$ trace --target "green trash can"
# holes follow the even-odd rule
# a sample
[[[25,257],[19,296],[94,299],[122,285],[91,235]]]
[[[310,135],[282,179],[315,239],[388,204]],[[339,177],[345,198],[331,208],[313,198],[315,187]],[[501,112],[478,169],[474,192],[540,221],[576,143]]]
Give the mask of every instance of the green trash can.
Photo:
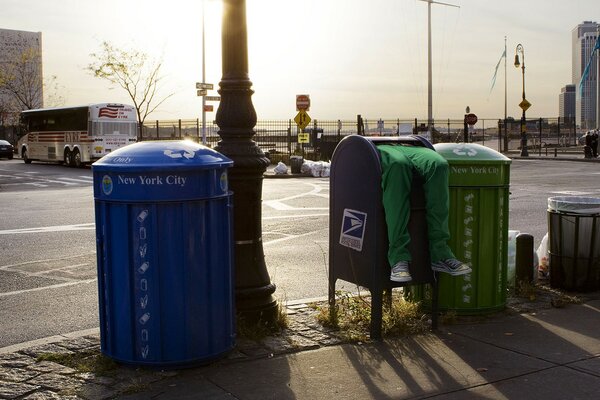
[[[510,159],[492,149],[476,144],[441,143],[433,146],[449,163],[449,186],[450,204],[449,209],[450,247],[457,258],[471,265],[473,273],[463,276],[454,277],[443,273],[439,273],[439,308],[446,311],[452,310],[461,315],[478,315],[505,309],[507,289],[508,226],[510,167]],[[431,295],[424,287],[416,287],[411,291],[413,300],[423,300],[426,308]]]

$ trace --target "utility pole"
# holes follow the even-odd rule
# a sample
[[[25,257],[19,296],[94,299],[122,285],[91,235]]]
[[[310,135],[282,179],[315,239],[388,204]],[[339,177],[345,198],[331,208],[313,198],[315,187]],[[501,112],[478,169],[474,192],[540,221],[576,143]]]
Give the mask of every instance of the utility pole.
[[[206,83],[205,68],[205,0],[203,0],[202,5],[202,84]],[[202,144],[206,145],[207,142],[206,137],[206,112],[205,108],[206,104],[205,96],[202,96]]]
[[[456,5],[445,3],[439,2],[432,0],[419,0],[428,3],[428,119],[427,128],[430,135],[432,135],[433,115],[432,108],[432,46],[431,23],[431,4],[436,4],[459,8],[461,7]]]

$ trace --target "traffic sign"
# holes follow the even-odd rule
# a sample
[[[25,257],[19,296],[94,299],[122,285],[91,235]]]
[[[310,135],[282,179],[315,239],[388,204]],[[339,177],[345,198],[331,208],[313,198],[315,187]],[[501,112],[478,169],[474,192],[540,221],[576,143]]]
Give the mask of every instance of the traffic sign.
[[[213,90],[214,85],[211,83],[207,83],[197,82],[196,85],[196,89],[202,89]]]
[[[525,99],[523,99],[519,106],[523,111],[527,111],[527,109],[531,107],[532,104]]]
[[[309,133],[299,133],[298,136],[298,143],[308,143],[310,142],[309,137]]]
[[[198,90],[197,91],[197,96],[205,96],[207,94],[207,90],[205,89],[200,89]]]
[[[300,110],[294,119],[294,120],[300,129],[304,130],[309,123],[310,123],[311,119],[308,114],[304,110]]]
[[[207,112],[213,112],[213,105],[205,105],[204,107],[204,111]]]
[[[296,108],[299,112],[301,110],[308,111],[309,111],[310,107],[310,99],[309,95],[301,94],[300,95],[296,95]]]
[[[470,114],[465,115],[465,120],[468,125],[474,125],[477,123],[478,119],[476,115],[472,113],[468,113]]]
[[[208,101],[220,101],[221,99],[221,97],[219,96],[205,96],[205,100]]]

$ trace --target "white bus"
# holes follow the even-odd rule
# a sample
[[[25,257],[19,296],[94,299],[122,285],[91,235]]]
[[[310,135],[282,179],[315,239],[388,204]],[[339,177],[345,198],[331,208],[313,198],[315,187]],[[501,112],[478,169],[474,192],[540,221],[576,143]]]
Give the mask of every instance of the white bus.
[[[68,166],[77,167],[93,162],[114,150],[136,141],[138,128],[137,114],[134,107],[122,104],[103,103],[86,106],[42,109],[26,110],[21,113],[21,127],[23,135],[18,142],[17,149],[24,162],[28,164],[35,160],[42,161],[61,162]]]

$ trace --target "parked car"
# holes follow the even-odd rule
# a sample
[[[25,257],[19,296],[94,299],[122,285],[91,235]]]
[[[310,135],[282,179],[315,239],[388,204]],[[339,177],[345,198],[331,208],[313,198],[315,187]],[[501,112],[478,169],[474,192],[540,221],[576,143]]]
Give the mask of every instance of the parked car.
[[[4,140],[0,140],[0,158],[6,157],[9,159],[13,159],[14,151],[13,145],[8,142],[8,141]]]

